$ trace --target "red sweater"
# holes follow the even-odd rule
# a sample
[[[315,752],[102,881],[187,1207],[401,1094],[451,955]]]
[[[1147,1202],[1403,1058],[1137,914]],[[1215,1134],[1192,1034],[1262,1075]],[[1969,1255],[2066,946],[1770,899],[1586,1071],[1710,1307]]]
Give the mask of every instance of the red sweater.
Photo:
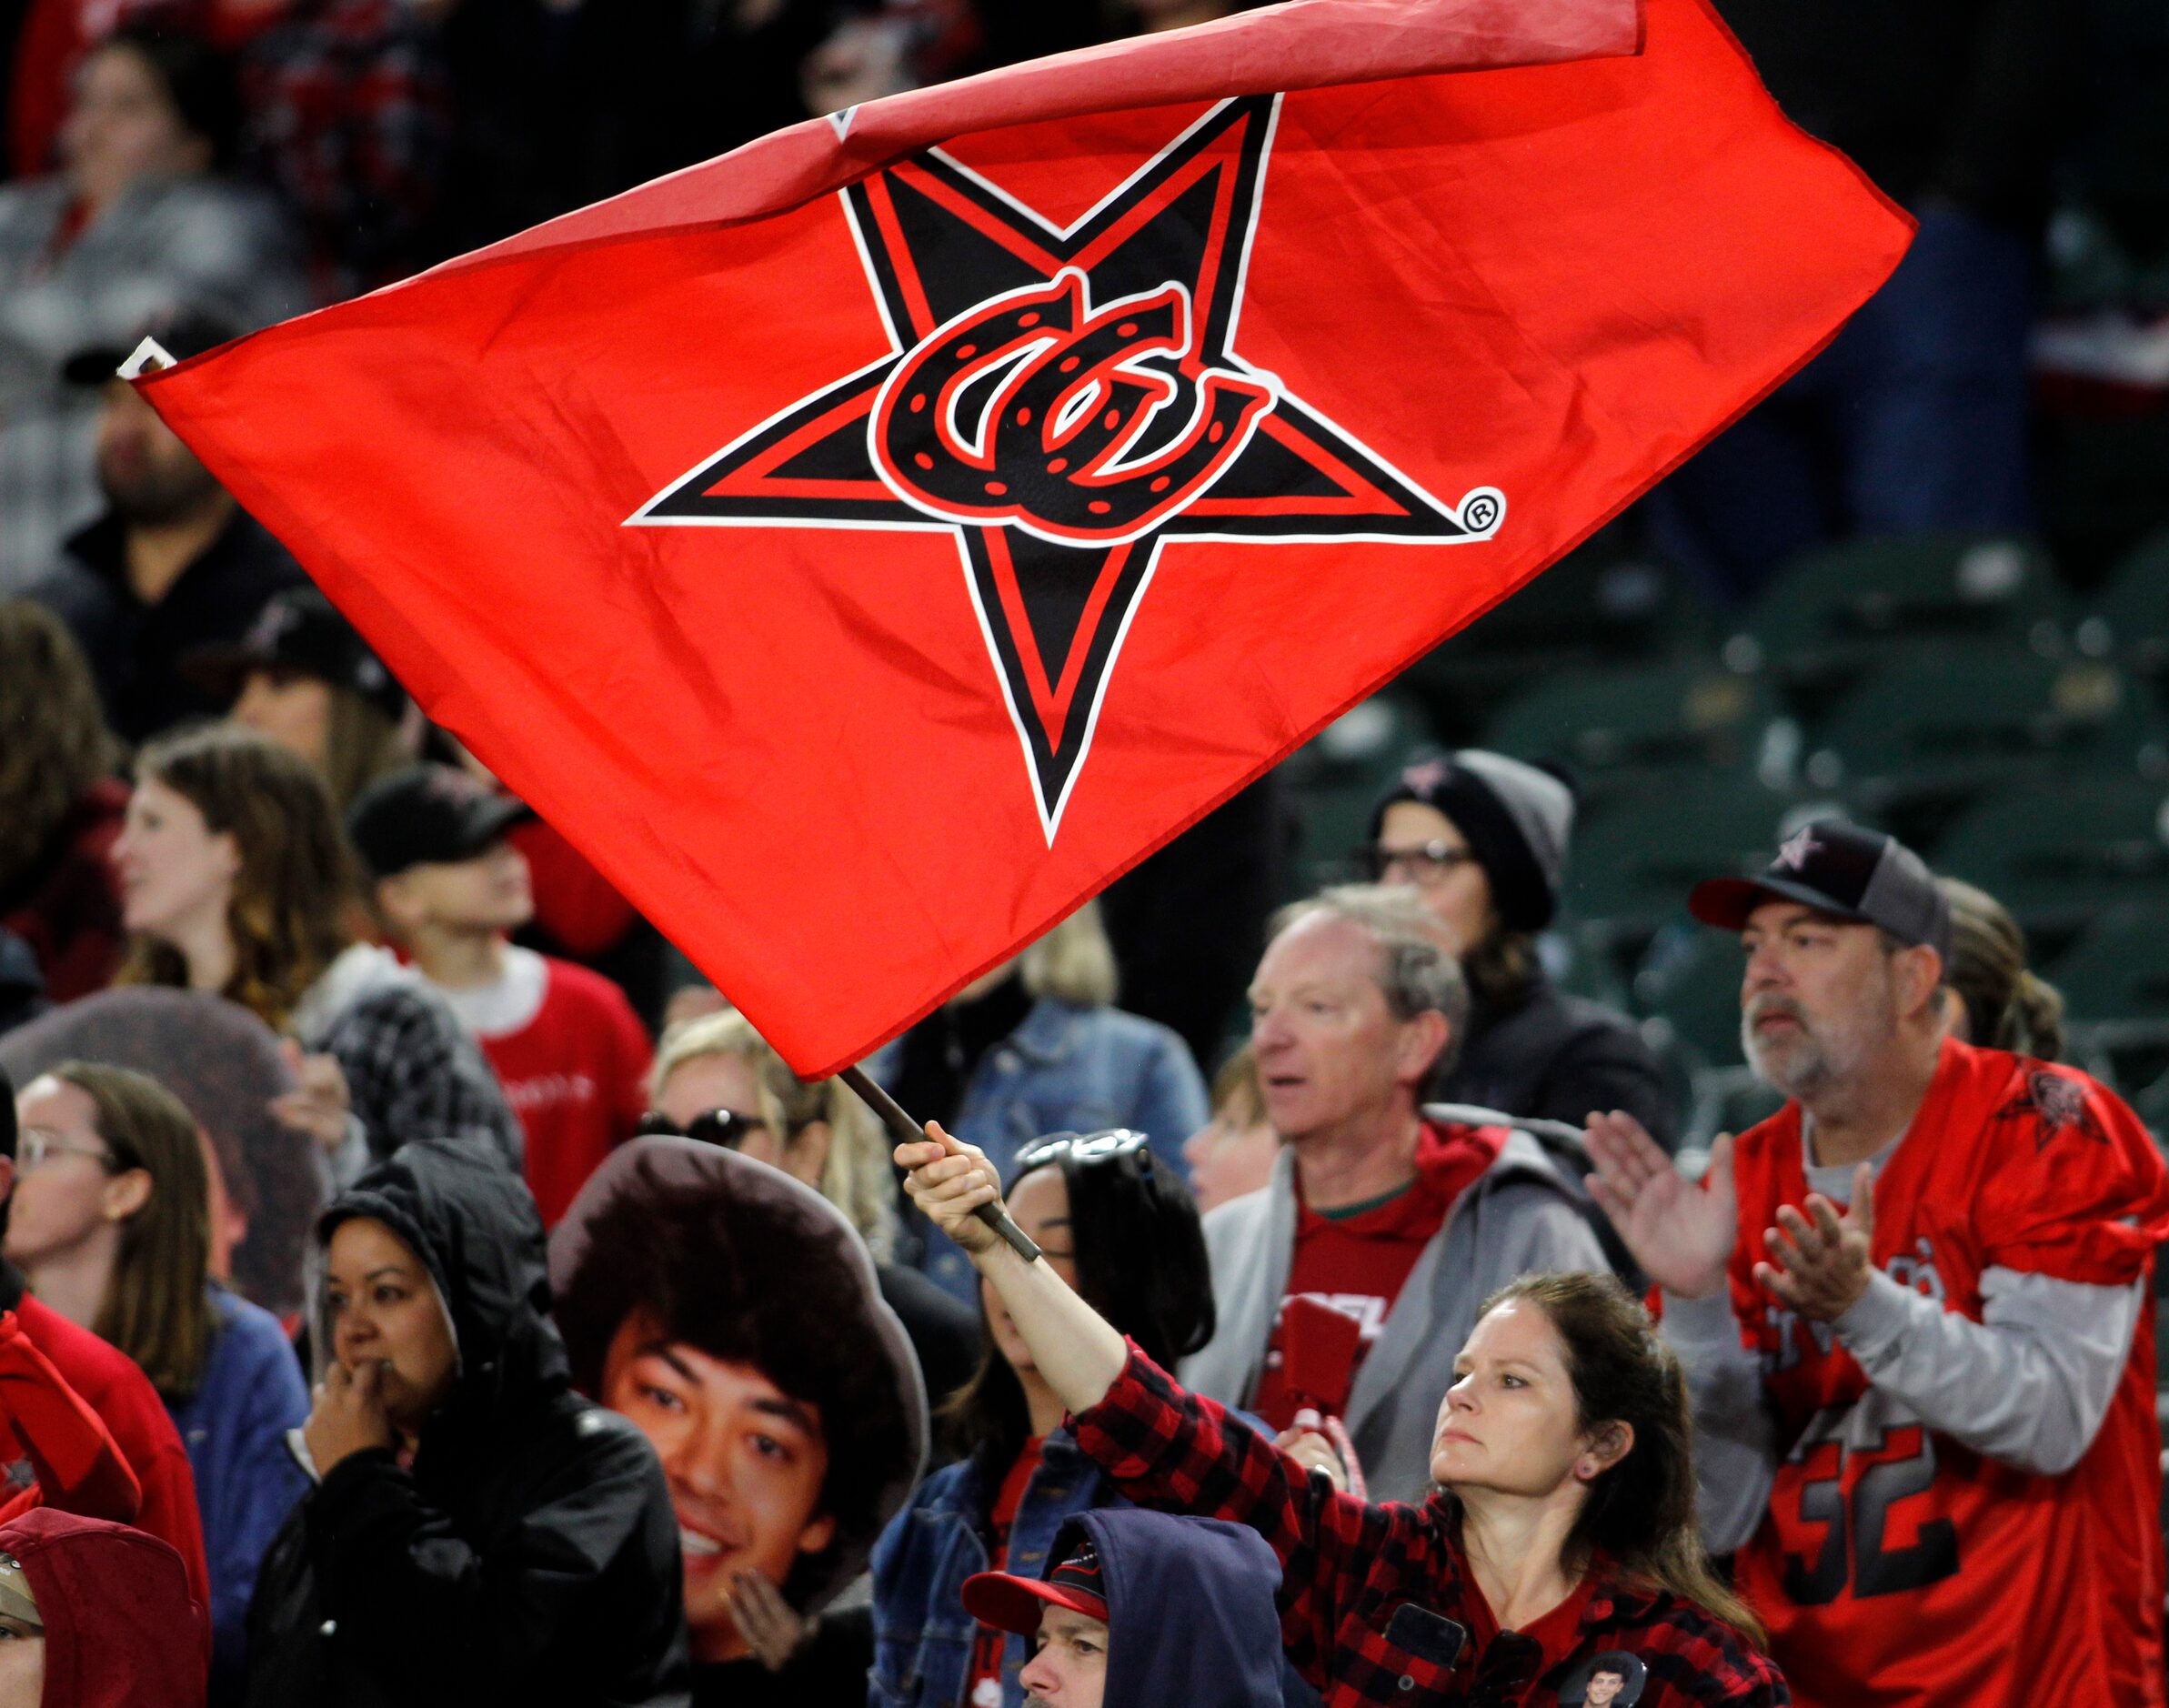
[[[25,1293],[13,1304],[23,1333],[57,1371],[71,1390],[98,1416],[129,1463],[142,1492],[135,1525],[173,1545],[186,1567],[191,1595],[203,1607],[211,1605],[207,1568],[190,1461],[163,1402],[148,1379],[126,1355]],[[6,1418],[0,1418],[0,1459],[11,1463],[25,1457]]]

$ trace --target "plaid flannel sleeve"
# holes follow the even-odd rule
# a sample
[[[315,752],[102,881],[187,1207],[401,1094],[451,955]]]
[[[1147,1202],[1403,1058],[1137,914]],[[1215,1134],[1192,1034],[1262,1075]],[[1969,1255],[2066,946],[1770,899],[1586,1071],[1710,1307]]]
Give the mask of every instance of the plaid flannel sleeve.
[[[1341,1617],[1369,1579],[1422,1576],[1424,1542],[1419,1508],[1368,1505],[1334,1489],[1325,1474],[1307,1472],[1257,1428],[1215,1402],[1184,1390],[1132,1342],[1125,1370],[1101,1402],[1075,1420],[1079,1444],[1129,1497],[1141,1505],[1240,1522],[1259,1532],[1281,1561],[1283,1580],[1279,1600],[1289,1656],[1313,1683],[1321,1683]]]

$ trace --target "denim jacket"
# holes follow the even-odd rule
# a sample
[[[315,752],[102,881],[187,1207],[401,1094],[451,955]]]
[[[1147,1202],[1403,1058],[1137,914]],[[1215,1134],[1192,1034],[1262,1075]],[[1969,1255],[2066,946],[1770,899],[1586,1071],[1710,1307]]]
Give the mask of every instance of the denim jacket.
[[[1148,1134],[1153,1152],[1187,1180],[1180,1147],[1209,1117],[1207,1091],[1196,1064],[1180,1037],[1165,1026],[1110,1007],[1084,1008],[1045,996],[1038,1000],[1014,1033],[988,1050],[972,1072],[950,1130],[959,1139],[982,1149],[1006,1177],[1016,1157],[1035,1138],[1049,1133],[1127,1127]],[[924,1244],[916,1264],[952,1295],[976,1304],[978,1276],[960,1250],[917,1217],[909,1219]],[[892,1075],[899,1055],[893,1045],[868,1064],[877,1080]]]
[[[976,1462],[969,1459],[929,1476],[880,1537],[872,1554],[875,1663],[869,1677],[869,1708],[964,1708],[977,1624],[960,1603],[965,1578],[989,1568],[986,1530],[996,1491],[988,1488]],[[1065,1425],[1046,1440],[1011,1526],[1007,1569],[1035,1576],[1046,1571],[1048,1552],[1067,1518],[1095,1507],[1129,1505],[1103,1479]],[[1003,1663],[1003,1708],[1020,1708],[1024,1693],[1017,1676],[1029,1656],[1024,1638],[1009,1637]]]

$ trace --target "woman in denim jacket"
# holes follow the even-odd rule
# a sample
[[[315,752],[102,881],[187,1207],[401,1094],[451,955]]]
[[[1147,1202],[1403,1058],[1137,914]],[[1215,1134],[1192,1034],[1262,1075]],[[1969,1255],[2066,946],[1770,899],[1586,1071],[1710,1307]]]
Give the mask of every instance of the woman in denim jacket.
[[[928,1479],[879,1539],[873,1555],[876,1662],[869,1682],[869,1708],[1019,1708],[1024,1694],[1017,1677],[1029,1654],[1024,1639],[979,1627],[960,1603],[961,1583],[976,1572],[1008,1569],[1038,1575],[1065,1519],[1096,1506],[1125,1504],[1077,1447],[1057,1398],[997,1302],[982,1298],[987,1341],[979,1373],[945,1416],[961,1460]],[[1082,1138],[1062,1134],[1028,1148],[1017,1160],[1007,1195],[1011,1214],[1040,1245],[1049,1264],[1155,1358],[1178,1358],[1204,1345],[1215,1326],[1210,1281],[1198,1212],[1186,1187],[1138,1133],[1120,1130]]]

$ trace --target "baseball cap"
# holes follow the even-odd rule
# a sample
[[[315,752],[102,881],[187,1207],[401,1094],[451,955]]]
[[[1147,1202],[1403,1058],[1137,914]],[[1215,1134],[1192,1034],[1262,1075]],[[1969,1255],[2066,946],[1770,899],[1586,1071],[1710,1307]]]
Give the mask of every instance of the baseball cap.
[[[387,879],[422,863],[452,863],[472,859],[500,840],[511,826],[533,816],[531,809],[514,797],[497,794],[465,771],[442,764],[417,764],[388,774],[364,790],[348,813],[348,836],[374,876]]]
[[[184,678],[215,697],[229,702],[238,695],[248,673],[260,669],[279,669],[314,678],[350,691],[396,720],[404,715],[407,701],[404,689],[358,633],[316,588],[298,588],[271,596],[245,636],[236,642],[191,649],[176,664]]]
[[[206,352],[241,336],[246,328],[222,312],[204,304],[177,304],[162,308],[138,322],[134,335],[124,342],[100,343],[80,348],[65,359],[60,371],[69,385],[99,387],[117,377],[116,370],[132,356],[145,337],[154,338],[177,362]]]
[[[1100,1561],[1090,1540],[1084,1542],[1042,1580],[1004,1572],[982,1572],[968,1578],[962,1586],[962,1601],[968,1613],[990,1627],[1029,1636],[1037,1632],[1045,1605],[1058,1605],[1105,1623],[1110,1617]]]
[[[1947,960],[1950,950],[1949,901],[1919,856],[1892,837],[1832,818],[1803,826],[1782,844],[1772,862],[1756,878],[1717,878],[1699,883],[1689,895],[1689,910],[1699,921],[1727,929],[1740,929],[1755,909],[1772,899],[1789,899],[1846,920],[1876,925],[1909,945],[1932,946]]]

